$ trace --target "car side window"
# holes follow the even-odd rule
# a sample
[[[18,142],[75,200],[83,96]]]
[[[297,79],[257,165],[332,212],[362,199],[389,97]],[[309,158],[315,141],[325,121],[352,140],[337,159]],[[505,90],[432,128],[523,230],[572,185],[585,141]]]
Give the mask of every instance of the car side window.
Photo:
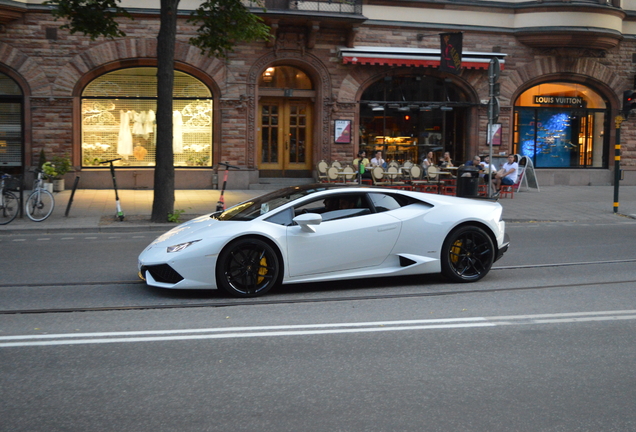
[[[264,220],[278,225],[288,226],[292,224],[292,220],[294,216],[293,208],[290,207]]]
[[[317,200],[299,206],[294,209],[294,214],[297,215],[305,213],[317,213],[322,214],[323,222],[328,221],[359,216],[369,214],[372,212],[364,194],[357,193],[355,194],[336,194],[321,198]]]
[[[383,212],[397,209],[408,203],[400,203],[397,198],[389,194],[381,193],[369,193],[369,196],[375,208],[376,212]]]

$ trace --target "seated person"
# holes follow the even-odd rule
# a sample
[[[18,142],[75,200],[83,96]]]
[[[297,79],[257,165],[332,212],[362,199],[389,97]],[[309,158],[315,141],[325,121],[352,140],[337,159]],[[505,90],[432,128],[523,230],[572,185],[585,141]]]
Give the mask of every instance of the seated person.
[[[496,166],[490,163],[490,157],[487,155],[483,157],[483,161],[480,164],[485,172],[496,172]]]
[[[440,162],[440,166],[441,168],[452,167],[454,166],[451,159],[450,154],[449,152],[445,152],[442,161]]]
[[[344,209],[351,209],[356,208],[357,201],[357,197],[353,196],[343,196],[341,197],[330,197],[325,199],[324,202],[325,209],[324,212],[326,212]]]
[[[374,158],[371,159],[370,164],[373,166],[378,166],[386,169],[387,165],[386,161],[382,158],[382,151],[377,151],[374,157]]]
[[[428,167],[435,165],[434,158],[434,153],[431,151],[429,151],[426,156],[423,160],[422,163],[422,167],[424,171],[425,176],[428,172]]]
[[[339,199],[334,197],[324,199],[324,204],[325,208],[324,212],[334,211],[340,209],[339,203]]]
[[[356,171],[361,174],[362,178],[367,178],[371,179],[371,172],[366,169],[370,166],[370,163],[366,156],[366,151],[362,150],[358,152],[357,157],[353,161],[353,165]]]
[[[481,160],[480,156],[476,155],[473,158],[465,163],[465,166],[471,166],[480,167]]]
[[[518,176],[518,164],[515,160],[515,155],[511,153],[508,157],[508,161],[503,165],[502,169],[498,171],[494,179],[492,180],[493,186],[495,189],[495,196],[498,196],[501,191],[501,185],[511,186],[515,184],[517,180]]]
[[[345,196],[339,199],[339,208],[342,209],[351,209],[356,208],[357,201],[357,197],[351,196]]]

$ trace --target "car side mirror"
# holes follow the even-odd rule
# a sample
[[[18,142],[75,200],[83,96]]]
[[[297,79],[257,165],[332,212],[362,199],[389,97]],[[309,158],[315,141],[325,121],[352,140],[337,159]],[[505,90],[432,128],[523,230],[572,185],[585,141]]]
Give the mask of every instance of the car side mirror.
[[[315,232],[315,229],[310,225],[318,225],[322,223],[322,215],[315,213],[305,213],[307,214],[302,214],[293,218],[293,221],[299,225],[303,231],[310,232]]]

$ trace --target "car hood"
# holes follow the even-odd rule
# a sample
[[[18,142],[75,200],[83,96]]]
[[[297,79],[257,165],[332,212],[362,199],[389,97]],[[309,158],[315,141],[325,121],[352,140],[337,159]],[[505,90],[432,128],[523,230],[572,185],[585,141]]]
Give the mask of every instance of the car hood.
[[[168,231],[157,238],[152,242],[150,246],[162,245],[165,243],[172,245],[200,239],[204,236],[208,237],[222,234],[227,235],[227,230],[228,225],[233,225],[237,222],[227,221],[221,222],[216,219],[211,218],[212,213],[195,218],[186,222]]]

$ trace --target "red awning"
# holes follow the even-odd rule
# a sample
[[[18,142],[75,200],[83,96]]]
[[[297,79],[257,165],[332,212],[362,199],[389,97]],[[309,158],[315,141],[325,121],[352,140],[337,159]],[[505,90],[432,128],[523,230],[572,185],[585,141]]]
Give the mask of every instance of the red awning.
[[[439,67],[440,63],[440,51],[432,49],[402,48],[382,47],[357,47],[355,48],[344,48],[340,49],[340,54],[343,64],[378,65],[414,67]],[[488,69],[490,61],[493,57],[497,57],[500,61],[500,68],[504,69],[506,54],[498,53],[462,52],[462,67],[468,69]]]

